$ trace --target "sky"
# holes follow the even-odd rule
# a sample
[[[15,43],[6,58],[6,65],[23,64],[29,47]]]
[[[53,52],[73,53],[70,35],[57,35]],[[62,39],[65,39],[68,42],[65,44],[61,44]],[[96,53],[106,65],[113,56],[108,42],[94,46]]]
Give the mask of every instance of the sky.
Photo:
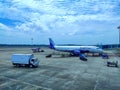
[[[55,42],[57,44],[75,44],[86,45],[107,44],[118,44],[119,42],[118,38],[119,36],[119,31],[117,28],[120,24],[120,0],[0,0],[0,44],[49,44],[48,38],[52,38]]]

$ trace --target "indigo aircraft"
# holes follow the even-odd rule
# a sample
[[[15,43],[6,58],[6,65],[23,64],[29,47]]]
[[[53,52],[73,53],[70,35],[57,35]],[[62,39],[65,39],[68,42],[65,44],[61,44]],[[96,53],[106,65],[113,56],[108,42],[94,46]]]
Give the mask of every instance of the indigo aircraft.
[[[54,41],[50,38],[49,39],[49,44],[50,42],[49,48],[59,51],[68,52],[70,52],[71,55],[78,55],[82,52],[87,53],[92,53],[94,56],[94,53],[98,53],[100,56],[103,52],[104,51],[100,48],[96,46],[70,46],[72,45],[68,46],[64,45],[65,46],[55,45]]]

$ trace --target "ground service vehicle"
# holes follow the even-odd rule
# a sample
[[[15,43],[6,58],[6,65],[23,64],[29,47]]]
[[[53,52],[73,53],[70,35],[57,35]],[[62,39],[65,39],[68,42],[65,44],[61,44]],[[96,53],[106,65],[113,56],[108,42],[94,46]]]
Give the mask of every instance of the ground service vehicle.
[[[16,66],[25,66],[34,67],[38,67],[39,63],[37,58],[36,57],[35,59],[33,54],[13,54],[12,57],[12,64]]]

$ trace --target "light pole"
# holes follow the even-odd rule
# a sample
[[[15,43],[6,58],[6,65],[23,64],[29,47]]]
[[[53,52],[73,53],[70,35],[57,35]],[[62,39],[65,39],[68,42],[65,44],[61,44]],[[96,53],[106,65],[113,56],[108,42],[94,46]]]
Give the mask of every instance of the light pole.
[[[120,44],[120,26],[116,27],[119,29],[119,46]]]
[[[33,38],[31,38],[31,45],[33,45]]]

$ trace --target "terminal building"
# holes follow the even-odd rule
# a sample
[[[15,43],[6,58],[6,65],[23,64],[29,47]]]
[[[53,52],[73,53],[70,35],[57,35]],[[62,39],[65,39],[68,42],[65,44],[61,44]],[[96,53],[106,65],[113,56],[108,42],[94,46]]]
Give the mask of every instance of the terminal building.
[[[115,48],[120,48],[120,44],[110,44],[108,45],[102,45],[102,49],[106,49]]]

